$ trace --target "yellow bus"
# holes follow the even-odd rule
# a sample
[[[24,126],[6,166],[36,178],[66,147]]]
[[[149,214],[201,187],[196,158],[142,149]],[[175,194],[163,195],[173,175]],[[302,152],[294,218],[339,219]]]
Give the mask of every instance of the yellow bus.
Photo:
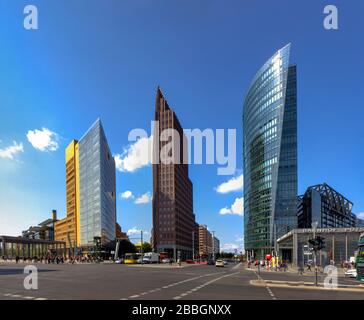
[[[139,257],[140,259],[140,254],[136,253],[126,253],[125,256],[124,260],[124,264],[137,264],[138,262]]]

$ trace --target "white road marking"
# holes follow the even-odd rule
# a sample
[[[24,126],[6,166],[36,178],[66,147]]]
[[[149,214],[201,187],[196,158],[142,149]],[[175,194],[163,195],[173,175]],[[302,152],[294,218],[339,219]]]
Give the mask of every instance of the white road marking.
[[[191,278],[177,282],[168,285],[162,286],[164,287],[154,289],[147,292],[146,294],[154,293],[163,289],[167,289],[171,287],[172,287],[185,283],[195,280],[205,277],[215,275],[220,273],[211,273],[209,274],[202,275],[195,277]],[[138,295],[129,296],[128,299],[138,298],[138,297],[143,294],[136,294]],[[226,273],[224,272],[219,272],[222,273]]]
[[[273,300],[277,300],[277,299],[272,291],[266,282],[265,283],[265,287],[268,292],[268,293],[272,298]],[[261,276],[257,274],[255,270],[254,271],[254,272],[259,280],[263,280],[264,282],[264,280]]]
[[[14,294],[6,293],[7,294],[3,294],[3,296],[13,298],[17,298],[31,300],[48,300],[45,298],[38,298],[30,296],[23,296],[18,294]]]
[[[242,265],[241,261],[240,263],[233,267],[232,269],[235,270],[241,267]]]
[[[237,274],[240,272],[234,272],[236,273],[227,274],[209,281],[199,286],[194,288],[195,289],[194,292],[195,292],[215,282],[224,278],[232,276]],[[173,298],[175,300],[181,299],[181,298],[186,296],[191,293],[192,293],[193,289],[192,289]]]

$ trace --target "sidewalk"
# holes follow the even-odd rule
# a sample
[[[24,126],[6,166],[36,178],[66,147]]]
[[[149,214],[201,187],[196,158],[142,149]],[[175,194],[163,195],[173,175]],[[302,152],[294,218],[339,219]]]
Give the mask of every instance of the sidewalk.
[[[322,290],[327,290],[344,291],[357,292],[364,293],[364,284],[359,283],[356,285],[339,284],[339,282],[336,287],[325,286],[325,284],[321,282],[318,283],[318,286],[315,286],[314,282],[296,281],[291,281],[271,280],[267,280],[260,278],[256,280],[250,280],[250,284],[255,286],[259,286],[283,288],[297,288],[301,289]]]
[[[283,273],[300,274],[298,269],[294,267],[291,267],[286,270],[287,271],[277,269],[277,271],[274,269],[272,269],[268,270],[264,268],[260,268],[260,272],[263,273]],[[305,269],[302,275],[303,276],[313,276],[315,275],[315,271],[313,267],[310,272]],[[346,270],[342,268],[337,268],[338,276],[343,277],[345,276],[345,272]],[[258,272],[258,268],[257,267],[253,267],[251,268],[245,267],[245,270],[249,271],[253,271]],[[324,275],[323,271],[320,269],[318,272],[319,275]]]

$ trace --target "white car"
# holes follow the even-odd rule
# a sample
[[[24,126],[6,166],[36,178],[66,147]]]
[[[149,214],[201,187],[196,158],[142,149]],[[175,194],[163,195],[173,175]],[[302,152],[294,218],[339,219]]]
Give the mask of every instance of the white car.
[[[167,258],[166,258],[162,260],[162,263],[166,264],[171,263],[171,259]]]
[[[217,260],[215,264],[216,267],[224,267],[225,265],[223,260]]]
[[[357,277],[357,270],[355,269],[350,269],[346,271],[345,274],[346,277],[355,278]]]
[[[123,263],[123,259],[119,259],[114,262],[117,264],[122,264]]]

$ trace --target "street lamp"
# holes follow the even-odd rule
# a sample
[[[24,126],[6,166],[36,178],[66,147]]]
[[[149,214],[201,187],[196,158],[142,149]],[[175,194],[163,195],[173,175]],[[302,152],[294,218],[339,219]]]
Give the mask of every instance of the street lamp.
[[[194,231],[192,231],[192,259],[194,262],[195,258],[195,250],[194,241],[195,243],[194,236]]]
[[[212,231],[212,259],[214,263],[215,261],[215,236],[214,238],[215,231]]]
[[[317,261],[317,251],[315,245],[314,248],[314,258],[315,276],[315,286],[318,286],[318,278]],[[314,240],[316,237],[316,232],[318,224],[318,223],[319,222],[315,221],[313,222],[312,223],[313,232]]]

